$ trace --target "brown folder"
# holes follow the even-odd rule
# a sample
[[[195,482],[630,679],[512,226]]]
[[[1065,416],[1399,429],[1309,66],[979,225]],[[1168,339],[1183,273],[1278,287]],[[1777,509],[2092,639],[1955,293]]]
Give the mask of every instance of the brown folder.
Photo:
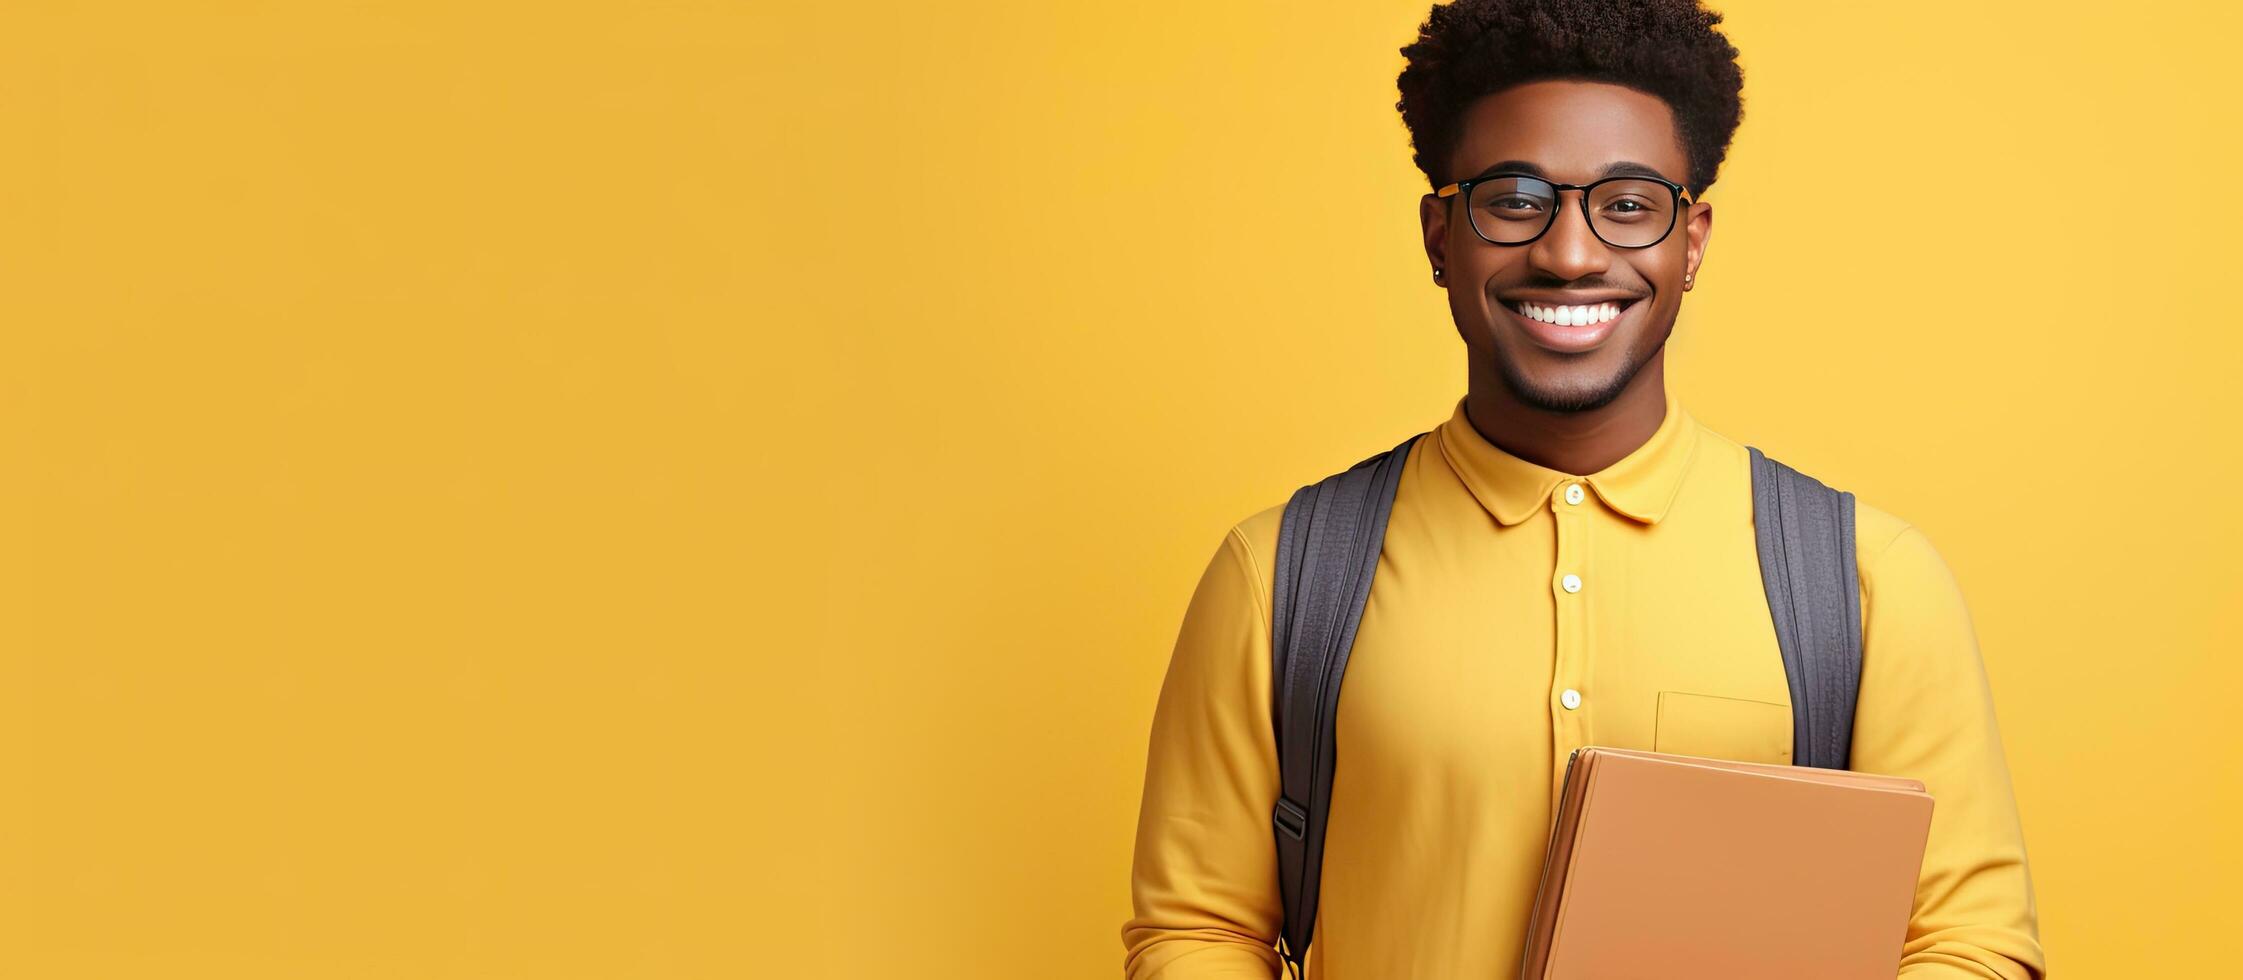
[[[1917,780],[1839,770],[1739,762],[1589,746],[1572,754],[1521,963],[1523,980],[1610,980],[1658,977],[1676,980],[1892,979],[1898,969],[1934,803]]]

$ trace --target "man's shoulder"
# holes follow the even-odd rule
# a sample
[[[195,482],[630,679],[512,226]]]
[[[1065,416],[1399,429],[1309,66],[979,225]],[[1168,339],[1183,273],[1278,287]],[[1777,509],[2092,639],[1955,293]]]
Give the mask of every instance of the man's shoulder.
[[[1909,522],[1883,509],[1862,500],[1857,495],[1855,499],[1855,512],[1857,564],[1864,570],[1874,568],[1878,559],[1885,553],[1905,534],[1914,529]]]
[[[1270,570],[1274,563],[1276,547],[1286,503],[1279,501],[1237,521],[1230,530],[1231,545],[1238,550],[1257,580],[1257,585],[1269,583]]]

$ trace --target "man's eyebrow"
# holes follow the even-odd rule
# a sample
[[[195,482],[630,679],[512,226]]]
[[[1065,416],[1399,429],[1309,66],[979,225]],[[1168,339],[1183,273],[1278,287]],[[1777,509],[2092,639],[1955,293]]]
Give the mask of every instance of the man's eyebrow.
[[[1613,176],[1647,176],[1665,180],[1669,179],[1655,167],[1632,161],[1615,161],[1604,166],[1593,179],[1600,179]],[[1549,174],[1535,163],[1519,160],[1506,160],[1492,165],[1482,170],[1476,177],[1483,177],[1498,173],[1523,173],[1549,180]]]

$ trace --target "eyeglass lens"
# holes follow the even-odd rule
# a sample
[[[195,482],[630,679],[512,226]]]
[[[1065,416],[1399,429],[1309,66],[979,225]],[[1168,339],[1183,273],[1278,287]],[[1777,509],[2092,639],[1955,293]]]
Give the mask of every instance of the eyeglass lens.
[[[1621,247],[1647,247],[1663,239],[1672,227],[1678,198],[1668,186],[1654,181],[1624,178],[1596,182],[1587,192],[1589,221],[1597,236],[1610,245]],[[1497,176],[1472,185],[1468,213],[1476,231],[1494,243],[1513,244],[1529,241],[1542,234],[1565,204],[1550,182],[1527,176]]]

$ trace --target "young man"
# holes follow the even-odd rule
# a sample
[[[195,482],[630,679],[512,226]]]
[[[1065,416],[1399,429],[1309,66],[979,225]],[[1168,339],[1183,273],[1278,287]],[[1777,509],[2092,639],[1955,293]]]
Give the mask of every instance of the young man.
[[[1703,200],[1741,115],[1737,53],[1693,0],[1468,0],[1435,8],[1406,54],[1399,104],[1433,192],[1420,202],[1426,254],[1468,351],[1470,387],[1450,417],[1409,451],[1362,622],[1344,678],[1311,975],[1326,980],[1515,976],[1568,753],[1588,743],[1771,763],[1791,762],[1792,702],[1757,559],[1747,448],[1696,423],[1664,385],[1664,344],[1705,257],[1714,209]],[[1142,980],[1277,976],[1281,910],[1271,815],[1279,778],[1272,718],[1270,577],[1282,503],[1238,522],[1212,557],[1187,610],[1155,713],[1133,870],[1134,914],[1123,927],[1127,975]],[[1864,639],[1850,768],[1920,779],[1938,801],[1898,973],[1910,977],[2038,978],[2046,972],[2024,843],[1974,630],[1954,578],[1926,536],[1899,518],[1857,502],[1857,553]]]

